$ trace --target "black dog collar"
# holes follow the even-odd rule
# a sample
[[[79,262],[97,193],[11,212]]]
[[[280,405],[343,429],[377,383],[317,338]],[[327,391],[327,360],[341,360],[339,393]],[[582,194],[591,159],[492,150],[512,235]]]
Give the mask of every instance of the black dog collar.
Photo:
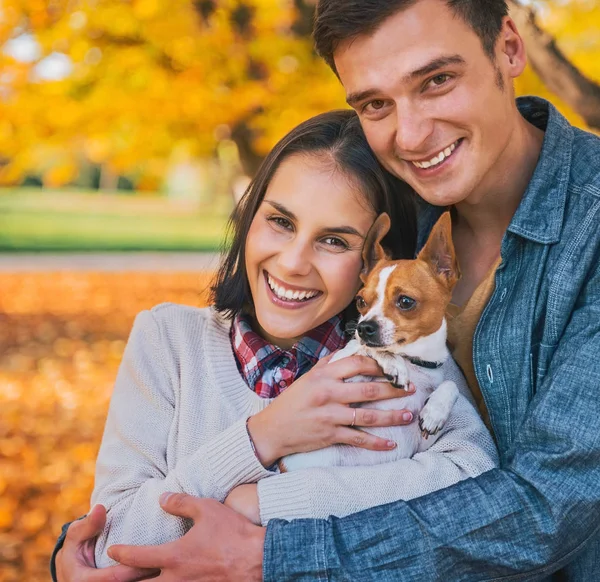
[[[403,355],[404,358],[414,365],[428,369],[437,369],[441,367],[444,362],[440,362],[426,361],[419,358]]]

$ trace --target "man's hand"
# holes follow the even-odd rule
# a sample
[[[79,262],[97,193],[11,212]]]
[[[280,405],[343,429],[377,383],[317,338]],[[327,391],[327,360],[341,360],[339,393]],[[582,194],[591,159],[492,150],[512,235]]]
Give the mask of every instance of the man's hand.
[[[257,490],[257,484],[244,484],[236,487],[231,491],[225,500],[224,504],[244,516],[255,524],[260,526],[260,517],[259,502]]]
[[[63,547],[56,556],[56,570],[58,582],[133,582],[154,577],[157,573],[155,569],[143,569],[122,565],[96,570],[94,554],[96,537],[102,532],[106,519],[106,510],[102,505],[96,505],[86,517],[81,520],[74,522],[69,526]]]
[[[161,573],[155,580],[165,582],[240,582],[262,582],[262,567],[265,532],[264,528],[256,526],[239,514],[215,500],[198,498],[184,494],[163,494],[160,500],[161,506],[167,513],[194,520],[194,526],[179,540],[157,546],[141,546],[115,545],[108,549],[109,556],[122,564],[133,567],[160,569]]]

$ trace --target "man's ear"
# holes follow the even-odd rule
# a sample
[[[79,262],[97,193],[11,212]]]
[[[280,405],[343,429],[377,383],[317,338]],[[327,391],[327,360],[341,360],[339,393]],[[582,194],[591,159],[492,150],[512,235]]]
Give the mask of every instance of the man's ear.
[[[440,278],[452,289],[460,277],[460,271],[453,244],[452,237],[452,230],[450,212],[445,212],[438,220],[433,228],[425,245],[416,258],[422,260],[428,263],[436,275]]]
[[[367,276],[377,262],[388,258],[381,244],[381,242],[390,229],[391,223],[390,219],[387,213],[382,213],[377,218],[369,230],[364,243],[362,252],[363,266],[360,276],[362,282],[364,283]]]

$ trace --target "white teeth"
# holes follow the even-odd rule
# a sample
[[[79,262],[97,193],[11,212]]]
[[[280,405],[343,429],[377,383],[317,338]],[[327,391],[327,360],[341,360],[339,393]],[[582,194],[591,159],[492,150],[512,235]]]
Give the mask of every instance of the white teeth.
[[[439,164],[452,154],[458,144],[458,140],[440,152],[435,156],[429,160],[423,162],[411,161],[416,167],[425,169]]]
[[[268,283],[275,295],[282,299],[288,300],[299,301],[312,298],[318,294],[318,291],[293,291],[280,286],[274,281],[270,275],[268,277]]]

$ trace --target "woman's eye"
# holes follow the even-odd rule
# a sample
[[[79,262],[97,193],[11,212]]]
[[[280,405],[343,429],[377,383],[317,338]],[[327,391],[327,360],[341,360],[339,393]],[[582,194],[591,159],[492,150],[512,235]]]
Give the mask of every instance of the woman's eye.
[[[396,304],[399,309],[403,311],[407,311],[413,309],[416,304],[416,300],[410,297],[404,295],[400,295],[397,300]]]
[[[356,299],[356,303],[357,309],[362,310],[362,309],[366,308],[367,305],[366,302],[362,296],[357,296]]]
[[[349,248],[345,241],[337,237],[326,237],[321,241],[326,245],[341,249]]]
[[[288,230],[292,228],[292,225],[290,221],[286,218],[279,216],[273,216],[268,218],[269,222],[271,222],[280,227]]]

